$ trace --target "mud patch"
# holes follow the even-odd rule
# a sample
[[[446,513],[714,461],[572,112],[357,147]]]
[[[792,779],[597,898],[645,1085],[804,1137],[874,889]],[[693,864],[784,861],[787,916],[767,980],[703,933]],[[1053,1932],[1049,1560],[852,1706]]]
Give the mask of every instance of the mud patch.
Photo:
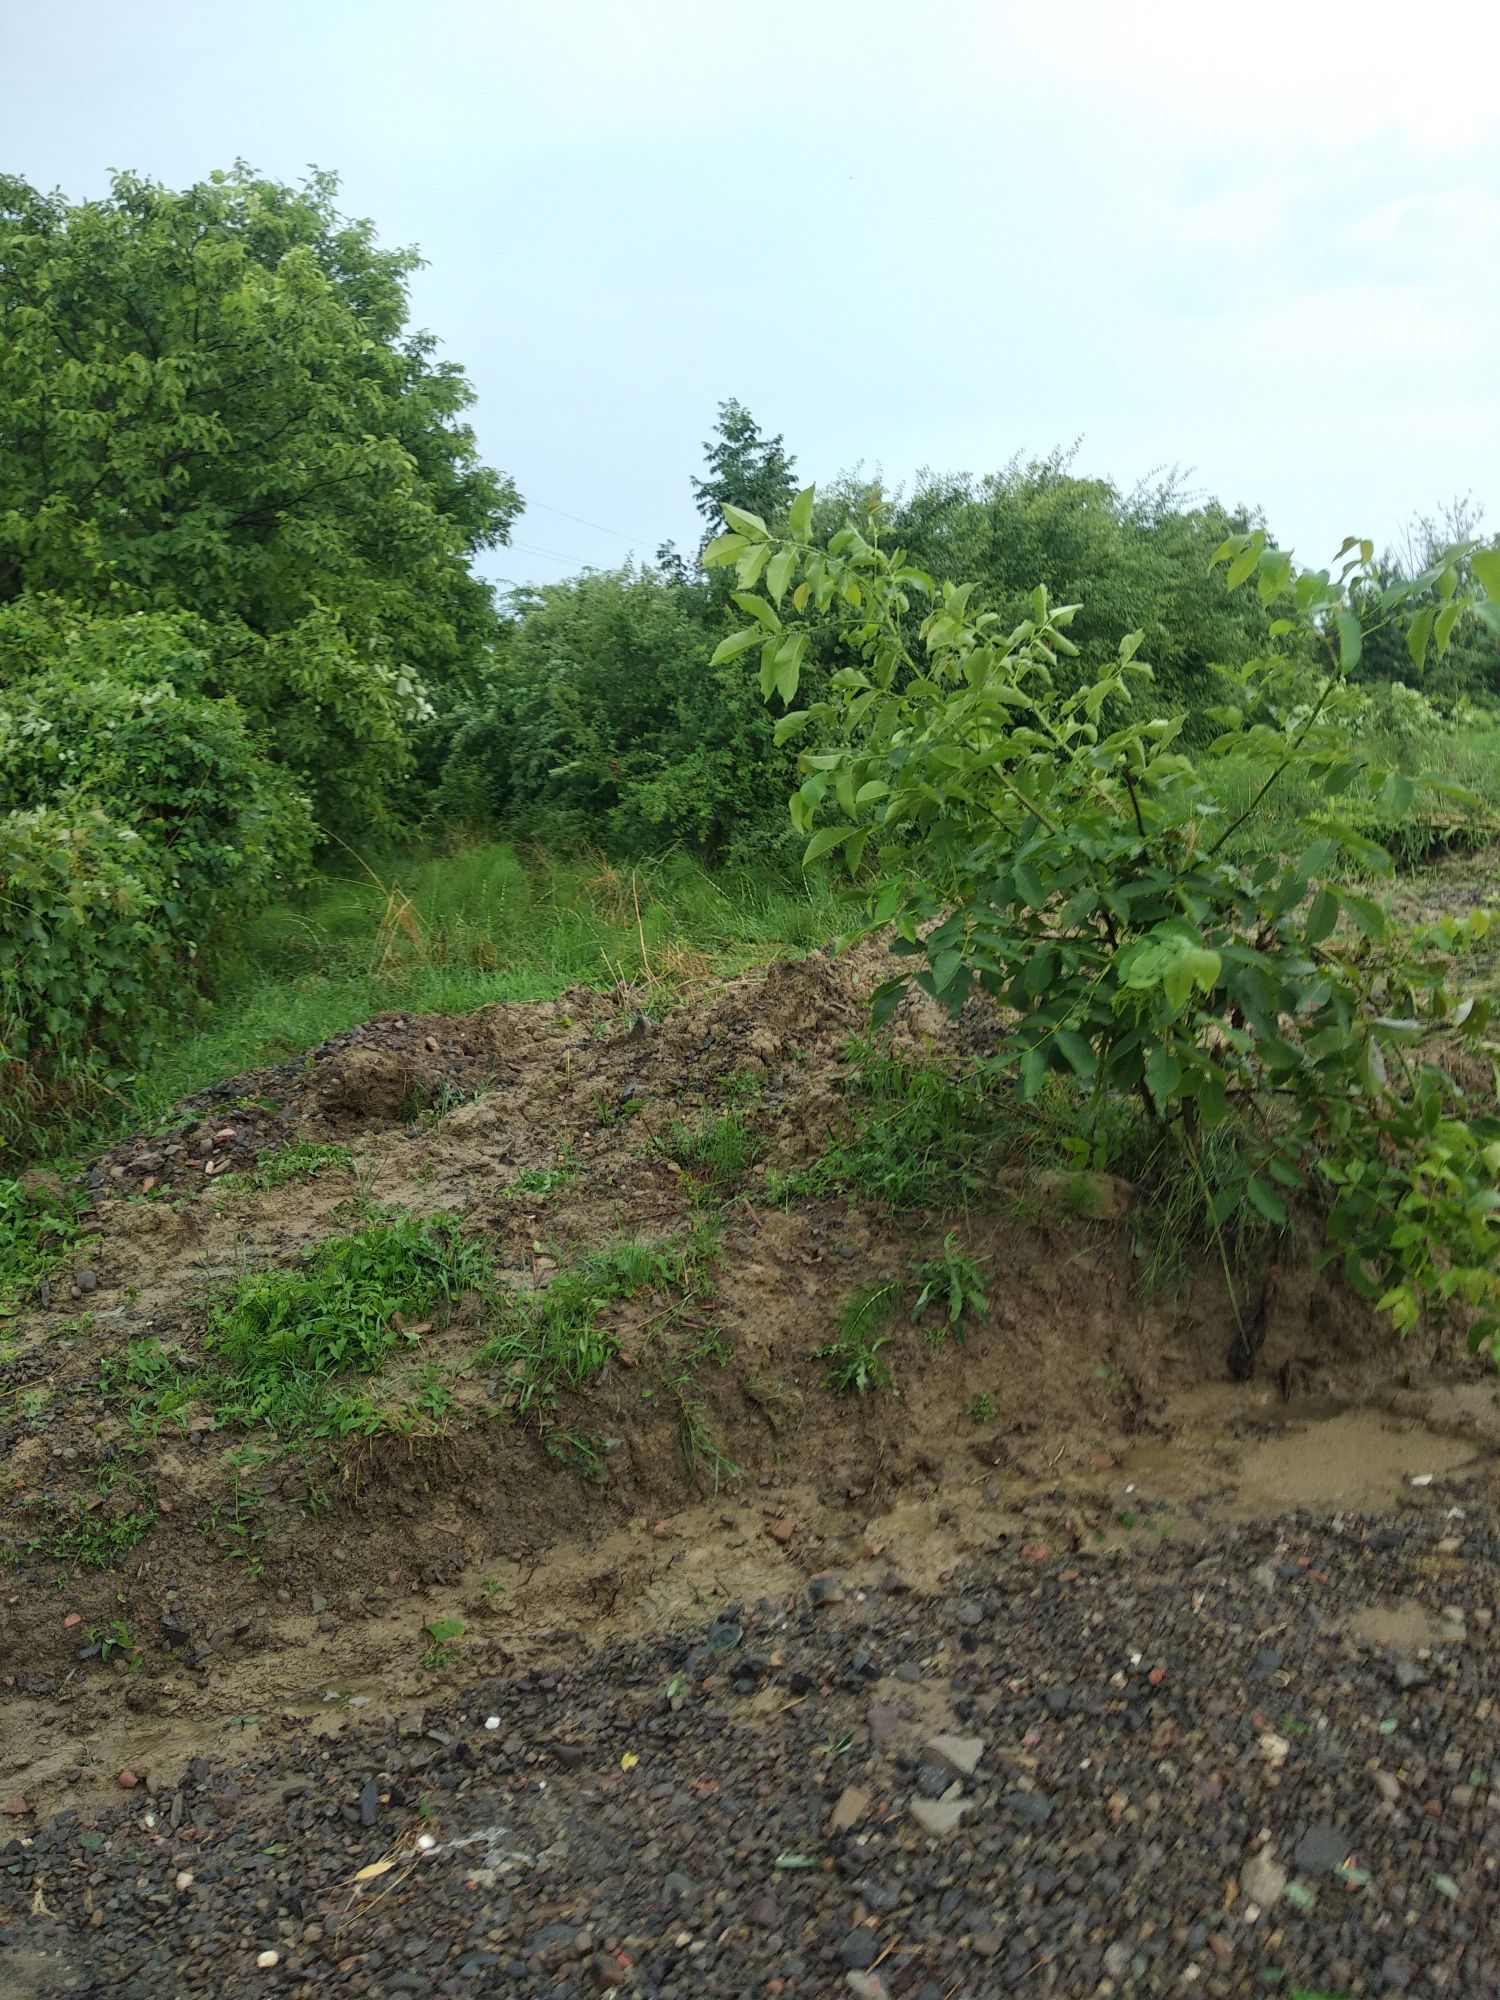
[[[0,1372],[0,1536],[13,1564],[0,1589],[4,1792],[78,1800],[126,1765],[159,1774],[283,1715],[397,1713],[460,1677],[579,1662],[596,1644],[794,1591],[828,1571],[850,1592],[930,1588],[977,1555],[1096,1552],[1148,1534],[1194,1534],[1214,1513],[1389,1505],[1409,1473],[1466,1477],[1497,1439],[1476,1371],[1415,1344],[1404,1355],[1414,1385],[1389,1404],[1392,1347],[1361,1307],[1290,1262],[1263,1369],[1295,1375],[1297,1394],[1220,1383],[1231,1315],[1212,1271],[1149,1303],[1138,1296],[1126,1189],[1090,1218],[1067,1213],[1066,1190],[1002,1179],[970,1211],[895,1219],[866,1202],[768,1199],[774,1175],[805,1164],[848,1125],[848,1050],[886,961],[874,950],[749,973],[659,1018],[650,992],[571,993],[550,1004],[490,1008],[464,1022],[391,1014],[291,1065],[206,1092],[164,1132],[116,1149],[94,1170],[93,1293],[28,1315]],[[405,1358],[406,1430],[285,1450],[190,1406],[155,1427],[100,1383],[143,1340],[196,1360],[211,1291],[250,1269],[290,1265],[311,1242],[361,1228],[387,1204],[418,1215],[454,1211],[494,1260],[497,1297],[540,1290],[571,1263],[628,1234],[658,1245],[708,1233],[713,1280],[698,1297],[646,1293],[607,1307],[602,1365],[535,1420],[486,1356],[497,1302],[470,1295]],[[987,1274],[988,1315],[948,1337],[899,1313],[881,1337],[894,1388],[836,1396],[826,1352],[851,1293],[904,1277],[952,1233]],[[984,1049],[996,1023],[979,1007],[954,1020],[919,999],[896,1015],[888,1047],[939,1061]],[[751,1164],[712,1197],[681,1164],[674,1133],[732,1116],[754,1136]],[[332,1140],[353,1160],[286,1187],[256,1187],[255,1162],[293,1142]]]

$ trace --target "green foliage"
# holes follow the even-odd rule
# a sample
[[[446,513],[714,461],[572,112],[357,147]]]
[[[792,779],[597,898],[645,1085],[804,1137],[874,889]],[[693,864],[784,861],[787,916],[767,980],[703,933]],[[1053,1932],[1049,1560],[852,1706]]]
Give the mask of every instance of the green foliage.
[[[307,803],[287,775],[264,762],[235,706],[150,676],[195,657],[195,635],[171,618],[101,619],[86,627],[74,617],[33,617],[25,603],[0,608],[0,775],[0,1081],[0,1140],[19,1136],[55,1099],[117,1081],[121,1066],[149,1055],[156,1036],[182,1016],[182,972],[218,927],[304,875],[313,843]],[[112,650],[129,659],[129,670],[107,671]]]
[[[136,609],[176,606],[276,635],[323,611],[347,634],[370,689],[407,671],[418,685],[463,675],[490,631],[487,590],[467,569],[468,555],[503,538],[519,503],[509,483],[482,467],[462,414],[472,395],[459,369],[434,359],[432,338],[406,331],[407,284],[416,256],[378,249],[371,227],[338,214],[334,178],[316,173],[297,189],[260,178],[241,165],[180,192],[120,173],[106,199],[72,205],[10,176],[0,180],[0,411],[0,602],[26,591],[59,594],[78,604]]]
[[[831,1141],[813,1166],[773,1178],[773,1191],[782,1200],[847,1192],[875,1200],[894,1210],[942,1210],[992,1190],[1000,1169],[1039,1127],[1046,1106],[1016,1106],[1012,1092],[980,1069],[906,1062],[890,1056],[872,1041],[851,1045],[847,1085],[852,1126],[849,1136]]]
[[[984,1320],[989,1312],[985,1283],[986,1259],[976,1260],[963,1251],[955,1231],[947,1233],[939,1256],[914,1263],[913,1278],[918,1290],[911,1314],[912,1323],[918,1323],[933,1305],[941,1308],[943,1317],[937,1326],[928,1330],[929,1339],[936,1342],[948,1335],[962,1342],[965,1315]]]
[[[60,1189],[53,1191],[39,1178],[20,1180],[0,1178],[0,1312],[30,1294],[58,1265],[78,1239],[80,1201]]]
[[[582,1171],[582,1165],[570,1154],[565,1154],[554,1167],[526,1169],[517,1174],[504,1190],[506,1194],[526,1195],[547,1195],[577,1179]]]
[[[306,874],[316,835],[395,830],[416,735],[432,715],[431,694],[468,686],[497,629],[488,587],[470,571],[471,556],[503,537],[519,502],[510,484],[481,466],[462,413],[471,397],[462,375],[404,327],[411,254],[379,250],[369,227],[340,217],[329,176],[293,190],[237,169],[179,193],[121,174],[104,200],[73,205],[0,175],[0,796],[0,1145],[19,1146],[39,1123],[120,1087],[224,930]]]
[[[349,1150],[341,1145],[298,1140],[280,1150],[261,1156],[249,1178],[251,1185],[259,1191],[267,1191],[304,1183],[328,1172],[353,1173],[353,1163]]]
[[[1082,602],[1068,635],[1079,650],[1075,663],[1060,662],[1061,672],[1081,682],[1107,670],[1123,631],[1141,630],[1143,654],[1154,662],[1160,699],[1169,708],[1193,710],[1214,699],[1213,670],[1217,664],[1238,665],[1265,649],[1271,613],[1256,597],[1229,599],[1209,576],[1209,558],[1227,534],[1254,525],[1214,501],[1187,493],[1175,473],[1124,496],[1109,482],[1077,473],[1073,451],[1057,451],[1042,461],[1015,461],[985,479],[926,477],[889,507],[889,532],[923,571],[974,579],[976,608],[993,610],[1007,630],[1029,615],[1031,591],[1040,583],[1055,603]],[[845,489],[828,530],[864,520],[868,495]]]
[[[497,1369],[519,1414],[550,1406],[561,1388],[577,1389],[598,1375],[619,1348],[615,1332],[602,1318],[608,1308],[644,1293],[681,1291],[693,1281],[696,1262],[690,1250],[626,1239],[557,1271],[545,1286],[507,1306],[497,1331],[480,1351],[479,1363]]]
[[[861,1394],[872,1388],[895,1389],[892,1371],[880,1353],[890,1339],[890,1330],[901,1305],[901,1286],[886,1279],[863,1287],[842,1304],[835,1338],[816,1355],[831,1362],[825,1380],[838,1394]]]
[[[730,1111],[692,1125],[676,1120],[661,1144],[661,1150],[695,1180],[706,1197],[721,1198],[740,1181],[764,1151],[764,1141],[741,1112]]]
[[[204,1346],[223,1377],[217,1394],[223,1410],[240,1421],[321,1433],[365,1426],[347,1419],[360,1416],[328,1391],[340,1375],[378,1371],[396,1345],[414,1346],[420,1336],[411,1329],[427,1315],[452,1307],[465,1289],[485,1290],[490,1281],[490,1259],[479,1245],[464,1242],[457,1220],[438,1215],[421,1221],[408,1217],[377,1223],[353,1236],[326,1238],[306,1256],[300,1269],[254,1273],[241,1278],[211,1307]]]
[[[1152,679],[1131,633],[1107,673],[1065,692],[1058,678],[1077,606],[1054,606],[1041,586],[1018,625],[976,608],[974,585],[939,584],[881,541],[879,518],[811,543],[812,490],[792,505],[785,538],[734,512],[705,559],[736,570],[749,624],[719,647],[721,660],[756,649],[761,692],[788,707],[777,733],[811,740],[791,810],[811,863],[839,853],[851,872],[874,863],[868,925],[894,924],[907,970],[884,989],[877,1013],[891,1011],[909,977],[955,1010],[978,990],[1010,1010],[1012,1061],[1023,1101],[1058,1074],[1104,1103],[1134,1095],[1150,1118],[1178,1126],[1188,1147],[1233,1116],[1255,1134],[1259,1157],[1243,1191],[1266,1219],[1285,1222],[1287,1198],[1316,1174],[1330,1188],[1329,1254],[1405,1328],[1426,1300],[1467,1306],[1476,1343],[1500,1334],[1500,1284],[1492,1250],[1497,1126],[1466,1113],[1457,1083],[1417,1046],[1443,1027],[1477,1039],[1487,1006],[1450,990],[1451,959],[1487,935],[1486,912],[1409,929],[1347,881],[1347,869],[1388,870],[1389,858],[1342,810],[1348,796],[1403,810],[1416,791],[1409,777],[1372,767],[1352,735],[1346,677],[1364,643],[1349,591],[1374,565],[1370,544],[1345,543],[1336,573],[1301,571],[1259,531],[1228,537],[1214,558],[1272,609],[1271,652],[1222,674],[1228,699],[1206,715],[1221,732],[1208,751],[1258,761],[1263,778],[1239,818],[1226,821],[1213,788],[1179,746],[1182,719],[1140,709]],[[1500,553],[1459,545],[1432,574],[1386,590],[1381,612],[1395,617],[1429,584],[1446,606],[1430,640],[1441,652],[1469,610],[1500,620],[1500,602],[1463,595],[1460,564],[1500,589]],[[1235,837],[1292,769],[1319,786],[1323,801],[1294,849],[1247,852]],[[850,656],[825,698],[793,711],[813,627],[835,619]]]
[[[692,480],[695,502],[706,522],[705,543],[714,535],[726,507],[740,508],[768,522],[780,520],[797,490],[793,474],[795,459],[786,453],[782,436],[766,439],[747,408],[732,397],[719,405],[714,437],[704,443],[706,478]]]
[[[438,771],[434,808],[442,817],[477,827],[500,826],[529,838],[598,842],[614,853],[649,854],[676,840],[708,853],[748,858],[785,848],[784,796],[793,761],[774,746],[772,725],[739,674],[704,670],[723,625],[723,611],[704,586],[628,568],[538,588],[517,596],[492,669],[479,693],[445,711],[428,752]]]

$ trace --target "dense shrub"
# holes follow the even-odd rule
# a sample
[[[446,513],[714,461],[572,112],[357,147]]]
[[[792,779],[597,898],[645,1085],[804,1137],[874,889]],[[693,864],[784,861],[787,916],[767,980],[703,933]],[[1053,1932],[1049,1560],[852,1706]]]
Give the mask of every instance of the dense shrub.
[[[0,660],[10,686],[0,697],[0,1109],[8,1125],[22,1125],[66,1091],[85,1089],[117,1064],[139,1060],[168,1016],[182,1011],[182,984],[191,962],[233,916],[301,880],[311,860],[314,832],[308,801],[291,776],[265,760],[235,703],[149,677],[174,663],[191,683],[199,656],[172,619],[116,620],[112,636],[93,623],[0,616]]]
[[[774,746],[772,724],[739,675],[706,664],[724,627],[722,610],[704,587],[629,568],[539,589],[521,600],[484,692],[444,718],[441,772],[434,800],[436,818],[495,825],[526,836],[587,841],[629,854],[656,851],[680,841],[712,855],[749,857],[785,846],[784,790],[793,763]]]

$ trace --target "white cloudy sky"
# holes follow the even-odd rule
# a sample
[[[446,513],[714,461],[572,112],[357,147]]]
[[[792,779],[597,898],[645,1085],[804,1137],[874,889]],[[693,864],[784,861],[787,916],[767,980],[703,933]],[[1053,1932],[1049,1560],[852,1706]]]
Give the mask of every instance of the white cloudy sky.
[[[981,470],[1082,437],[1079,466],[1126,484],[1174,462],[1227,500],[1262,504],[1282,542],[1323,561],[1346,532],[1390,538],[1410,515],[1467,491],[1500,516],[1500,11],[1491,0],[1430,0],[1425,8],[1263,0],[1255,8],[1191,0],[282,0],[8,0],[0,75],[0,164],[76,196],[101,193],[114,166],[181,184],[239,156],[281,178],[317,163],[341,174],[346,208],[426,254],[414,310],[472,375],[484,453],[513,474],[531,504],[497,573],[541,580],[697,536],[688,483],[718,400],[735,394],[788,442],[808,478],[877,464],[894,481],[921,467]]]

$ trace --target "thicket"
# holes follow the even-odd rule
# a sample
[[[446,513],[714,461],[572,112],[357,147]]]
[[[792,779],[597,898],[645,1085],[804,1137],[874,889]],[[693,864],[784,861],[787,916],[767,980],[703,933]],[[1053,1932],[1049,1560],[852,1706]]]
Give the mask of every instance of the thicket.
[[[470,566],[476,551],[502,538],[520,502],[507,480],[481,466],[462,413],[472,396],[463,375],[406,325],[411,253],[380,250],[369,227],[340,217],[330,177],[287,188],[239,168],[179,193],[121,174],[105,200],[76,204],[0,176],[0,1142],[65,1096],[139,1060],[168,1013],[179,1014],[193,959],[245,911],[304,880],[316,845],[332,834],[364,840],[401,826],[416,740],[437,699],[478,683],[497,626],[490,592]]]
[[[1266,652],[1218,675],[1223,698],[1202,713],[1218,733],[1200,754],[1185,754],[1186,718],[1159,701],[1139,630],[1124,635],[1107,669],[1079,678],[1078,604],[1059,604],[1039,585],[1019,623],[985,607],[976,583],[939,582],[885,535],[880,509],[822,539],[809,487],[778,529],[731,505],[704,561],[734,574],[743,624],[716,649],[720,667],[755,654],[760,695],[781,707],[777,739],[802,745],[791,813],[808,865],[834,857],[869,883],[866,928],[894,926],[903,969],[877,996],[876,1019],[889,1015],[909,979],[957,1011],[976,992],[1002,1004],[1008,1025],[1002,1062],[1024,1100],[1058,1077],[1079,1094],[1104,1166],[1119,1105],[1132,1102],[1196,1173],[1214,1231],[1241,1202],[1284,1225],[1288,1193],[1310,1190],[1324,1209],[1329,1256],[1405,1330],[1429,1304],[1467,1308],[1472,1341],[1500,1353],[1500,1281],[1495,1258],[1500,1121],[1492,1101],[1472,1102],[1444,1045],[1454,1039],[1487,1052],[1488,998],[1463,994],[1455,964],[1491,931],[1490,911],[1407,925],[1350,879],[1391,871],[1363,807],[1402,818],[1417,800],[1413,779],[1374,760],[1361,740],[1365,701],[1350,683],[1371,633],[1403,632],[1412,660],[1445,656],[1466,625],[1500,633],[1500,551],[1471,537],[1442,551],[1425,573],[1381,587],[1372,544],[1346,541],[1332,570],[1300,569],[1258,529],[1226,536],[1212,562],[1269,614]],[[1292,840],[1244,838],[1292,776],[1319,798]],[[1230,815],[1204,766],[1231,755],[1259,773],[1244,809]],[[1236,1134],[1237,1182],[1212,1193],[1201,1164],[1205,1138],[1229,1125]],[[808,688],[803,665],[829,630],[837,633],[846,663]],[[1236,1300],[1232,1262],[1219,1236],[1226,1281]],[[1252,1327],[1238,1329],[1253,1364]]]

